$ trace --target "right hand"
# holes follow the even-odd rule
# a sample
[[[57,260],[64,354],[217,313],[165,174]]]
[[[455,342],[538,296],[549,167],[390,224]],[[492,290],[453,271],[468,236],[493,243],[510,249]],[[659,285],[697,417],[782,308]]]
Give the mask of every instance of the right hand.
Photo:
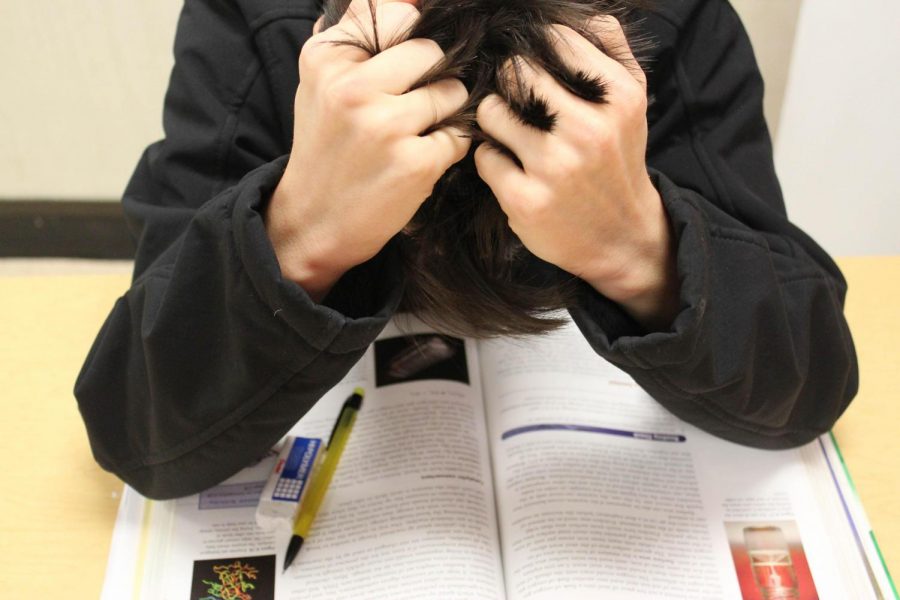
[[[285,277],[301,285],[316,302],[322,299],[345,271],[371,258],[408,223],[443,173],[466,155],[470,142],[461,131],[445,128],[420,136],[429,126],[459,111],[469,96],[463,83],[456,79],[446,79],[412,91],[407,89],[444,56],[436,42],[425,39],[406,39],[375,56],[353,46],[332,44],[328,41],[372,38],[372,23],[367,0],[353,0],[339,24],[321,33],[318,24],[299,57],[300,82],[295,99],[294,141],[286,170],[266,210],[266,227]],[[409,29],[420,14],[411,1],[378,0],[377,17],[380,41],[391,40]]]

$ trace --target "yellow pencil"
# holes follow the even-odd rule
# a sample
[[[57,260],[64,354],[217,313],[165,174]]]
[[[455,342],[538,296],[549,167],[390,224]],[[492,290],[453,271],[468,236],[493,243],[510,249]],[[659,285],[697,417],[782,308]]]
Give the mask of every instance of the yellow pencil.
[[[286,552],[283,570],[286,571],[291,565],[306,538],[327,491],[350,435],[364,396],[364,389],[356,388],[353,393],[344,403],[325,449],[324,460],[314,474],[309,489],[303,499],[294,523],[292,536]]]

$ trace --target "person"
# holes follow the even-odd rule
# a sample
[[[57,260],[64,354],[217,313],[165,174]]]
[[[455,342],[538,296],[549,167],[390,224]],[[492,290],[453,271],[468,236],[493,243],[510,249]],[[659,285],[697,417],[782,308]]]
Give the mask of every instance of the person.
[[[168,498],[193,493],[219,482],[263,454],[350,369],[403,302],[405,277],[397,241],[444,172],[469,155],[523,245],[542,262],[579,277],[569,313],[594,349],[637,381],[672,413],[720,437],[767,449],[803,444],[831,427],[856,392],[857,370],[852,340],[842,313],[846,284],[828,255],[788,220],[773,165],[771,145],[761,107],[763,86],[746,33],[727,0],[685,0],[636,11],[633,28],[654,41],[646,73],[625,53],[612,60],[574,30],[551,23],[561,58],[578,71],[601,75],[608,102],[585,102],[534,65],[512,63],[520,77],[554,110],[555,127],[543,132],[521,121],[504,98],[490,94],[477,106],[477,125],[498,144],[475,144],[451,126],[432,128],[465,104],[468,90],[452,77],[410,89],[444,54],[430,39],[404,38],[373,56],[345,40],[366,38],[365,0],[354,0],[335,26],[311,31],[320,14],[312,0],[234,0],[229,2],[187,1],[180,18],[164,115],[166,138],[147,148],[124,194],[123,206],[138,245],[132,286],[113,308],[85,362],[74,389],[97,462],[149,497]],[[382,31],[398,35],[419,17],[417,2],[380,0],[376,11]],[[620,23],[604,16],[584,28],[613,47],[628,48]]]

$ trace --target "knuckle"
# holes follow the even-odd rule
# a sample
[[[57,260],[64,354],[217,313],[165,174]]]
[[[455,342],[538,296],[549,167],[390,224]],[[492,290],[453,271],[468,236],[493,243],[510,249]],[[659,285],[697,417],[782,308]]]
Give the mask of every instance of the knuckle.
[[[423,184],[431,183],[438,178],[434,175],[439,171],[439,164],[435,157],[429,152],[422,152],[420,148],[415,148],[408,146],[397,151],[395,155],[398,161],[393,164],[399,165],[402,171],[403,177],[408,181],[414,184]]]
[[[436,63],[444,57],[445,53],[437,42],[428,38],[412,38],[403,43],[408,44],[412,46],[426,59],[432,63]]]
[[[492,157],[490,154],[492,151],[487,144],[481,143],[475,149],[473,153],[473,160],[479,175],[483,180],[487,177],[492,164]]]
[[[380,144],[394,139],[394,129],[389,125],[390,121],[389,114],[380,108],[368,106],[366,110],[356,111],[350,121],[355,136],[359,139]]]
[[[378,6],[375,19],[378,24],[379,35],[385,47],[389,47],[408,41],[408,37],[415,23],[420,18],[420,12],[413,4],[406,2],[386,2]],[[366,15],[368,19],[372,18]]]
[[[446,79],[445,81],[448,88],[448,95],[453,100],[453,104],[457,106],[462,106],[467,100],[469,96],[469,92],[464,83],[458,79]]]
[[[591,144],[587,146],[593,157],[598,158],[607,157],[616,152],[618,143],[617,133],[610,127],[594,138]]]
[[[468,92],[465,86],[460,80],[448,78],[439,81],[426,87],[425,89],[434,104],[449,109],[458,109],[463,107],[468,98]]]
[[[319,70],[323,65],[327,64],[326,52],[327,44],[322,41],[312,38],[305,43],[301,49],[298,60],[298,68],[301,75],[307,75],[312,74]]]
[[[540,212],[548,202],[545,192],[537,185],[534,185],[522,190],[517,193],[521,200],[522,208],[529,214]]]
[[[479,104],[476,110],[476,119],[482,126],[486,123],[490,122],[492,116],[497,114],[497,111],[501,109],[503,102],[501,98],[495,94],[490,94],[483,99]]]
[[[610,128],[604,119],[593,117],[595,118],[586,118],[579,122],[579,127],[572,132],[572,140],[576,147],[587,150],[600,147],[604,147],[608,142],[611,136]]]
[[[426,158],[420,156],[412,165],[411,179],[419,184],[424,188],[430,190],[444,172],[447,165],[444,165],[434,157]]]
[[[648,101],[647,96],[642,87],[636,84],[623,92],[623,105],[628,115],[634,118],[642,116],[646,114]]]
[[[340,110],[347,110],[361,107],[369,101],[369,87],[364,80],[360,76],[350,73],[343,76],[331,82],[325,89],[323,93],[323,99],[330,108]]]
[[[550,165],[554,176],[564,181],[572,178],[582,171],[586,162],[578,151],[560,151],[555,158],[552,165]]]
[[[546,221],[548,216],[551,212],[552,203],[550,199],[545,196],[540,195],[536,195],[526,201],[522,201],[518,210],[518,222],[527,227],[532,227]]]
[[[604,46],[610,45],[614,47],[620,44],[621,40],[624,36],[622,26],[619,20],[611,15],[603,15],[590,20],[588,28],[598,39]]]
[[[593,19],[592,24],[595,24],[599,28],[601,33],[609,33],[621,29],[621,23],[614,15],[601,15]]]
[[[461,141],[453,130],[449,128],[444,128],[428,135],[430,143],[426,146],[427,150],[419,153],[418,160],[427,164],[419,164],[413,165],[418,171],[424,171],[423,176],[428,177],[435,176],[434,179],[454,162],[458,160],[458,156],[461,151]]]
[[[623,103],[623,107],[626,118],[630,120],[639,120],[645,118],[647,114],[647,96],[642,89],[636,87],[636,89],[626,92]]]
[[[378,12],[382,14],[388,25],[395,24],[404,25],[412,19],[417,19],[420,15],[419,9],[411,3],[407,2],[388,2],[381,4],[378,8]]]
[[[528,186],[528,188],[514,191],[514,197],[508,200],[509,209],[515,221],[522,226],[529,227],[544,220],[551,208],[552,198],[538,185]]]
[[[560,24],[553,24],[549,26],[550,31],[554,34],[552,42],[555,46],[561,43],[569,43],[581,37],[575,30],[568,26]]]
[[[646,89],[647,83],[647,78],[643,67],[638,59],[633,54],[629,53],[629,54],[622,63],[623,65],[636,82],[641,88]]]
[[[634,102],[634,106],[637,111],[642,114],[646,113],[648,106],[648,97],[646,92],[641,86],[636,92]]]

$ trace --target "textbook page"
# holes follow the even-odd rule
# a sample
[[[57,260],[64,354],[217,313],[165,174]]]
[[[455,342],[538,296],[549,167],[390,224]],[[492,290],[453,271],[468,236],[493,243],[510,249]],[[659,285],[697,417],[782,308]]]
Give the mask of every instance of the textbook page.
[[[507,595],[512,600],[613,598],[622,599],[689,599],[758,598],[843,600],[877,597],[829,476],[819,440],[797,450],[765,451],[744,447],[712,437],[671,415],[637,386],[630,377],[596,355],[572,323],[562,331],[543,338],[481,342],[480,349],[499,517]]]
[[[249,584],[244,592],[254,599],[302,600],[345,598],[423,599],[446,598],[449,590],[459,597],[496,600],[504,597],[498,535],[476,349],[473,343],[429,334],[402,335],[392,324],[353,370],[300,421],[290,434],[327,438],[341,406],[356,385],[367,391],[353,433],[314,525],[292,567],[282,576],[282,564],[291,531],[272,533],[261,530],[253,520],[260,491],[273,465],[271,458],[196,496],[154,504],[154,530],[159,532],[147,555],[158,559],[145,570],[144,600],[232,597],[220,593]]]

